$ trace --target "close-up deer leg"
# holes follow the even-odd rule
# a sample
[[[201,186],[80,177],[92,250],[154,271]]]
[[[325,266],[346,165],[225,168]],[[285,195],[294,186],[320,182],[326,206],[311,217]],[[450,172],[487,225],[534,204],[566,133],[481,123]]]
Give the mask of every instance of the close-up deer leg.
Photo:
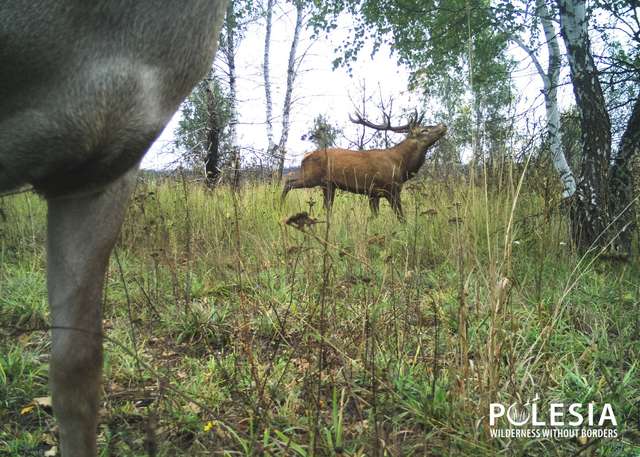
[[[50,371],[50,381],[54,411],[58,419],[62,455],[66,457],[95,456],[96,452],[95,434],[97,429],[102,360],[102,335],[101,306],[104,277],[110,253],[117,238],[124,216],[130,194],[134,187],[137,170],[133,170],[97,194],[56,198],[48,200],[48,275],[47,280],[52,322],[52,345]]]

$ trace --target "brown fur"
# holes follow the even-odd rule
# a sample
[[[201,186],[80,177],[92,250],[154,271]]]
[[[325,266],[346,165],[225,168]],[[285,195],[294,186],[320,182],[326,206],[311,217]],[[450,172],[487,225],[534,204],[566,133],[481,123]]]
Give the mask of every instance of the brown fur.
[[[398,217],[402,221],[403,217],[400,195],[403,183],[415,175],[424,162],[426,150],[443,136],[447,129],[443,123],[433,126],[413,128],[405,140],[390,149],[359,151],[337,148],[320,149],[304,156],[299,172],[293,177],[286,180],[281,198],[282,202],[291,189],[302,188],[323,187],[325,208],[331,209],[336,188],[350,192],[369,196],[370,206],[374,214],[378,214],[379,198],[385,197]]]

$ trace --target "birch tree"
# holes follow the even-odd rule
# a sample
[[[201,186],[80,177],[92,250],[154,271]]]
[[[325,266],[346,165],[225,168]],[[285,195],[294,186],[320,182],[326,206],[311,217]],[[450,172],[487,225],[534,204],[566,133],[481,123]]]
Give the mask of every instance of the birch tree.
[[[588,32],[588,20],[585,0],[558,0],[561,31],[566,46],[574,93],[581,121],[583,158],[581,176],[572,210],[572,232],[576,245],[583,250],[596,246],[606,246],[612,241],[616,247],[630,253],[633,200],[633,184],[630,174],[630,162],[640,149],[640,109],[637,91],[633,109],[616,154],[612,156],[611,123],[597,69],[594,62]],[[635,80],[640,79],[640,69],[636,69]],[[638,37],[638,27],[634,33]]]
[[[467,129],[460,130],[453,128],[448,136],[461,145],[464,139],[472,147],[474,159],[479,160],[489,153],[489,164],[495,162],[493,155],[501,148],[497,143],[501,132],[491,130],[508,124],[509,115],[506,111],[511,102],[510,71],[512,64],[506,52],[506,41],[512,41],[519,45],[529,54],[543,82],[548,132],[553,162],[563,184],[563,197],[569,197],[575,192],[576,184],[574,176],[563,153],[557,95],[561,63],[560,49],[552,19],[553,14],[544,0],[525,0],[521,2],[498,0],[493,2],[445,0],[437,3],[430,1],[407,1],[375,2],[367,0],[334,0],[324,3],[324,15],[335,14],[345,8],[361,19],[365,27],[357,25],[350,45],[342,48],[345,52],[338,59],[338,63],[348,63],[363,45],[362,37],[374,31],[375,46],[391,41],[394,50],[411,71],[414,84],[440,99],[442,105],[449,105],[452,99],[454,110],[449,110],[449,122],[453,125],[472,120]],[[538,43],[528,44],[521,35],[537,37],[541,22],[549,57],[548,68],[544,68],[538,53]],[[318,23],[328,29],[321,14]],[[467,109],[469,91],[473,101]],[[525,10],[518,10],[518,5],[522,5]],[[533,4],[533,12],[528,11]]]
[[[229,117],[228,137],[231,145],[230,159],[228,165],[233,169],[232,182],[235,189],[239,184],[239,171],[241,159],[237,131],[238,119],[237,104],[237,78],[236,55],[240,43],[249,24],[257,20],[258,16],[253,0],[229,0],[227,12],[222,30],[218,54],[223,61],[224,75],[228,85]]]
[[[293,35],[289,52],[285,93],[282,114],[282,129],[280,138],[277,148],[277,154],[276,158],[278,162],[277,176],[278,180],[282,179],[286,154],[286,148],[288,140],[290,125],[290,117],[292,105],[292,100],[293,90],[299,64],[297,53],[303,22],[305,3],[303,0],[295,0],[294,3],[296,10],[296,17]]]
[[[543,28],[548,58],[547,70],[544,69],[538,56],[537,47],[529,46],[517,33],[510,33],[511,39],[523,50],[527,53],[534,65],[543,83],[543,92],[544,97],[548,137],[553,165],[559,175],[563,185],[562,198],[572,197],[576,189],[576,182],[572,171],[567,161],[562,145],[562,139],[560,125],[560,115],[557,96],[562,59],[557,35],[553,21],[553,14],[544,0],[535,0],[535,6],[536,16]],[[531,35],[536,36],[536,30],[531,30]],[[537,28],[537,22],[534,20],[533,27]]]
[[[561,33],[565,43],[574,93],[581,121],[583,155],[581,176],[572,210],[572,234],[576,245],[583,250],[605,242],[603,235],[608,220],[606,195],[608,167],[611,151],[611,125],[602,90],[591,51],[586,10],[586,2],[582,0],[558,0]]]
[[[267,0],[265,15],[266,22],[265,31],[265,39],[263,59],[263,73],[265,93],[266,124],[267,140],[267,156],[272,157],[275,145],[274,141],[273,124],[273,107],[271,87],[270,70],[271,38],[274,0]]]
[[[207,77],[197,85],[181,107],[182,116],[175,133],[177,146],[183,151],[182,159],[185,164],[193,168],[201,168],[204,164],[205,178],[208,185],[212,186],[218,183],[222,171],[236,166],[239,161],[239,151],[237,139],[237,75],[235,57],[238,47],[248,25],[256,20],[257,13],[252,0],[234,0],[229,3],[219,43],[219,53]]]
[[[508,127],[507,112],[512,101],[510,72],[513,62],[507,53],[506,33],[495,27],[495,13],[490,3],[482,0],[445,0],[437,2],[430,0],[399,0],[382,2],[371,0],[328,0],[315,3],[313,22],[316,30],[330,34],[337,25],[337,18],[345,11],[351,14],[356,20],[347,37],[338,47],[334,66],[345,66],[348,70],[368,43],[372,43],[374,54],[384,45],[389,46],[398,59],[398,63],[406,66],[410,73],[410,87],[421,91],[430,106],[443,105],[451,101],[455,108],[447,122],[450,126],[447,136],[463,147],[470,147],[475,156],[491,162],[493,150],[485,132],[491,125],[495,130]],[[454,127],[463,121],[469,128],[462,130]],[[438,103],[429,103],[434,98]]]

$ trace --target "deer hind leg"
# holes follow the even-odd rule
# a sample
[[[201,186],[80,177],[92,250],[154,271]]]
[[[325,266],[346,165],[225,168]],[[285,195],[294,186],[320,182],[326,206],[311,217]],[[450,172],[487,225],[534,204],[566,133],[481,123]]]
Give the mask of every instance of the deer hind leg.
[[[55,198],[48,200],[48,273],[47,282],[52,321],[52,348],[50,370],[50,383],[52,392],[53,408],[59,424],[61,453],[65,457],[92,457],[96,455],[96,434],[102,363],[102,336],[101,305],[104,276],[110,253],[118,235],[124,216],[129,196],[135,184],[136,169],[111,184],[100,194]]]
[[[328,183],[323,186],[324,206],[324,208],[329,212],[332,208],[335,195],[335,187],[332,183]]]
[[[400,222],[404,222],[405,218],[403,213],[401,201],[400,196],[400,192],[395,190],[386,195],[386,197],[392,209],[396,215]]]
[[[378,195],[369,195],[369,204],[373,217],[377,217],[379,213],[379,206],[380,196]]]

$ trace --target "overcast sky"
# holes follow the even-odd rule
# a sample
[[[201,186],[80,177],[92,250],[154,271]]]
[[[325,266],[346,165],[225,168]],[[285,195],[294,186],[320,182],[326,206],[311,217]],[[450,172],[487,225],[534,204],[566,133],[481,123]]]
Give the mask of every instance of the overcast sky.
[[[294,101],[288,145],[288,165],[297,164],[305,153],[313,149],[312,143],[302,140],[301,136],[309,130],[315,117],[321,113],[348,132],[349,126],[348,114],[354,111],[353,100],[358,100],[361,90],[362,81],[366,81],[367,91],[384,99],[394,97],[394,112],[399,112],[404,108],[419,106],[419,95],[407,92],[408,73],[404,67],[398,65],[389,48],[384,47],[372,58],[367,50],[361,52],[350,76],[343,67],[332,71],[332,62],[335,57],[334,49],[346,37],[350,22],[349,17],[343,17],[337,30],[332,33],[332,39],[311,41],[309,32],[305,29],[298,49],[299,53],[308,51],[295,82]],[[265,124],[265,98],[262,71],[265,29],[263,21],[249,27],[245,37],[240,43],[236,58],[238,85],[239,144],[241,148],[265,149],[267,144]],[[274,19],[272,34],[271,76],[273,91],[275,142],[279,139],[282,107],[286,82],[286,68],[296,12],[286,3],[285,10],[278,6]],[[541,105],[540,91],[541,83],[529,59],[514,46],[513,51],[521,63],[513,74],[514,82],[526,95],[520,102],[521,112],[533,105]],[[163,152],[172,149],[173,134],[180,115],[179,111],[152,147],[142,163],[143,168],[159,168],[176,160],[175,154]],[[565,94],[564,98],[570,98],[570,94]],[[536,116],[544,114],[539,110]]]

